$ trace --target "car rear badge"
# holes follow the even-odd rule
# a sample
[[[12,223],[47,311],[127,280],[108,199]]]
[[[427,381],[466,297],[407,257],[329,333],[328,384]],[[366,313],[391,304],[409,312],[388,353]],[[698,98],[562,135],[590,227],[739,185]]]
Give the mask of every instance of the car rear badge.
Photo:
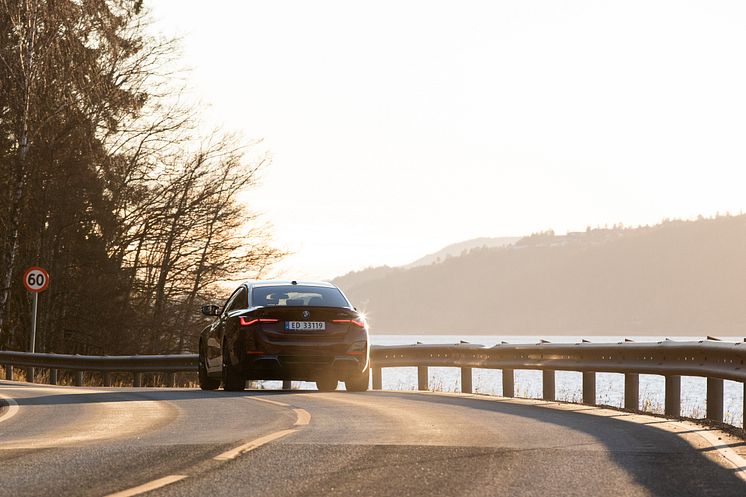
[[[306,310],[304,310],[302,314],[302,316],[305,320],[306,319],[310,318],[310,312]]]

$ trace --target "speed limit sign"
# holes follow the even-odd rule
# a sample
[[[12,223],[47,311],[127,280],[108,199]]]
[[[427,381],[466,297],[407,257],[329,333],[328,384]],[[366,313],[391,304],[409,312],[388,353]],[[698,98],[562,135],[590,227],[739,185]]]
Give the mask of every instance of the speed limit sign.
[[[43,292],[48,287],[49,281],[49,274],[43,268],[37,267],[30,267],[25,271],[23,281],[25,287],[29,292],[36,293]]]
[[[26,289],[34,294],[33,300],[32,321],[32,329],[30,339],[30,352],[35,352],[35,340],[37,324],[37,312],[39,293],[43,292],[49,286],[49,274],[43,268],[37,267],[30,267],[24,272],[23,282]],[[29,368],[29,374],[33,379],[33,368]]]

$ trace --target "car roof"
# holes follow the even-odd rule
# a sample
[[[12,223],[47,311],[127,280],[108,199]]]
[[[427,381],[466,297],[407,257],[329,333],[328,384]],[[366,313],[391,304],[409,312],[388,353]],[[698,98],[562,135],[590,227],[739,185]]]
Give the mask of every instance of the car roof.
[[[314,281],[306,281],[284,280],[250,280],[243,283],[249,288],[263,286],[291,285],[295,282],[299,286],[313,286],[331,288],[337,288],[336,286],[328,282]]]

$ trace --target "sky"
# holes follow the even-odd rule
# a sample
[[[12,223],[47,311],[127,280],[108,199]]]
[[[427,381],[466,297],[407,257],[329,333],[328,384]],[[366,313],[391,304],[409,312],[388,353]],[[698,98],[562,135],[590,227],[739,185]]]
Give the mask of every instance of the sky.
[[[182,37],[183,62],[190,68],[189,84],[204,106],[203,119],[257,141],[273,156],[259,187],[245,194],[244,201],[273,227],[275,245],[293,253],[273,273],[287,278],[326,279],[370,266],[406,264],[452,243],[478,237],[519,236],[550,229],[560,234],[592,226],[653,224],[665,219],[740,212],[746,208],[746,1],[599,1],[521,0],[477,2],[224,1],[161,0],[149,3],[159,32]]]

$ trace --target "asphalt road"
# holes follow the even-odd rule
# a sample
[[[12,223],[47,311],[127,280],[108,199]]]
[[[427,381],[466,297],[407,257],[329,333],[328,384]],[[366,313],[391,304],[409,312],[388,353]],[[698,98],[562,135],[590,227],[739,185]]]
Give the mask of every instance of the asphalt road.
[[[53,496],[82,495],[103,496],[118,492],[159,487],[146,495],[167,496],[491,496],[746,496],[746,483],[735,469],[709,444],[693,441],[697,431],[654,418],[555,403],[406,392],[328,393],[251,391],[236,393],[175,389],[74,388],[0,382],[0,399],[10,397],[18,406],[0,408],[0,496],[49,495]]]

